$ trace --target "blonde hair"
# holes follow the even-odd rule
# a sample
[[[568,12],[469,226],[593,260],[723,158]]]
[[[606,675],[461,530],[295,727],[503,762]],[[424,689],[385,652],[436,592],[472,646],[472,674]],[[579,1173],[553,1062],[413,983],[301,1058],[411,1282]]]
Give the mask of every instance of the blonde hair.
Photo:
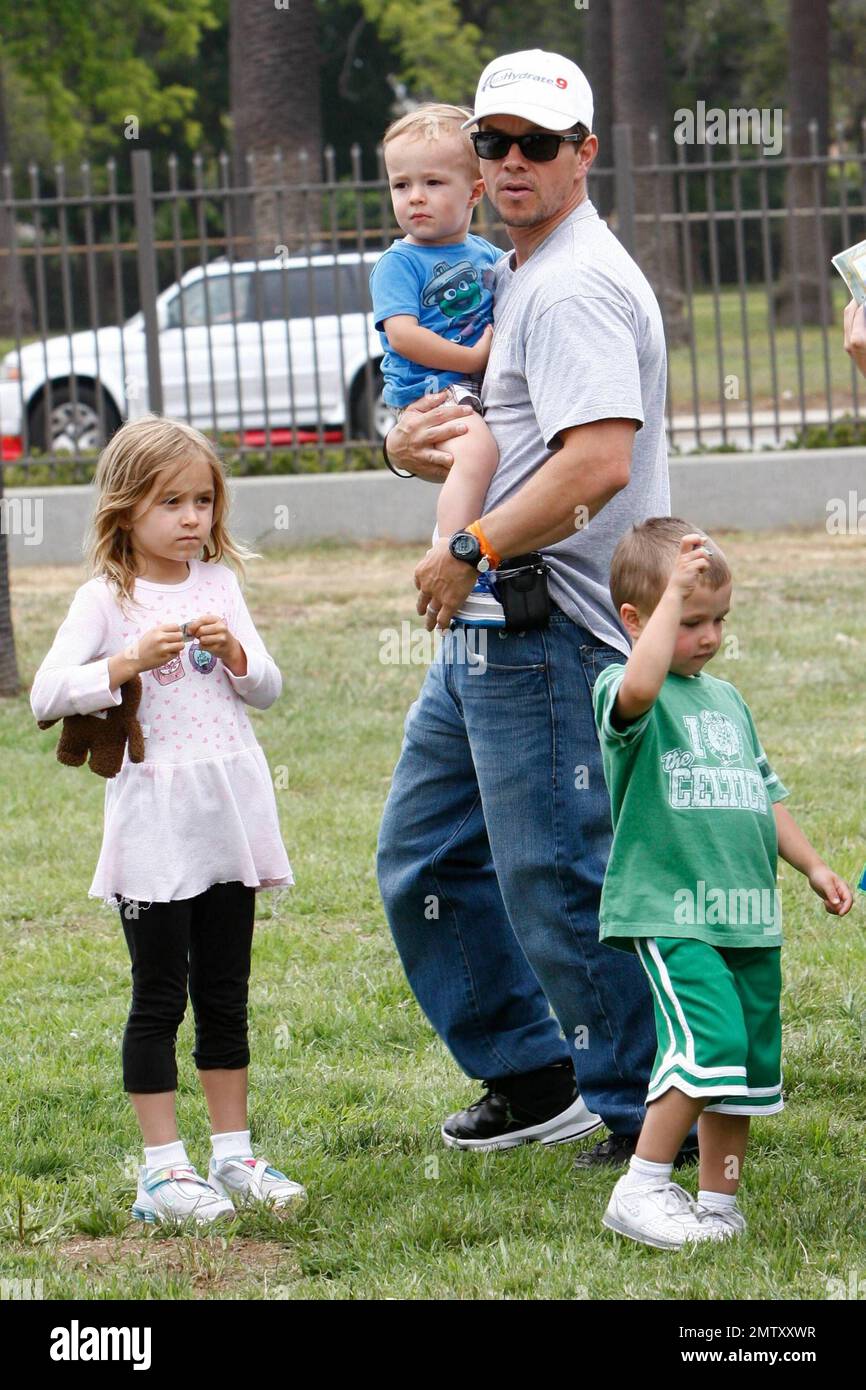
[[[624,603],[630,604],[647,616],[654,610],[666,588],[683,536],[693,533],[705,534],[699,528],[679,517],[653,517],[631,527],[620,540],[612,556],[610,575],[610,592],[617,614]],[[702,572],[700,583],[712,589],[719,589],[732,578],[727,561],[714,541],[707,569]]]
[[[150,494],[157,479],[175,473],[195,455],[211,466],[214,491],[213,519],[210,535],[199,557],[203,562],[228,561],[243,579],[244,561],[259,556],[231,538],[226,524],[229,502],[224,465],[209,438],[184,422],[148,414],[118,429],[100,455],[94,479],[98,496],[86,539],[85,554],[91,577],[105,577],[115,592],[122,611],[126,612],[126,602],[133,603],[137,564],[132,544],[131,515],[138,503]]]
[[[397,137],[407,134],[417,139],[438,140],[445,134],[449,136],[457,135],[464,151],[466,164],[475,179],[481,178],[480,164],[470,137],[470,132],[459,129],[463,122],[473,116],[471,111],[459,106],[441,103],[425,103],[391,123],[386,130],[382,140],[383,150]]]

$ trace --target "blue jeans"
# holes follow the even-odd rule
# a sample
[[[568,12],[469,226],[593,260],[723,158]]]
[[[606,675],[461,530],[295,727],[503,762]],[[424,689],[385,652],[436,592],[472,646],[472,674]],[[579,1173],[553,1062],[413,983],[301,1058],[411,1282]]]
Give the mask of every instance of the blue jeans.
[[[403,745],[380,827],[377,868],[385,910],[408,980],[428,1019],[468,1075],[485,1079],[526,1072],[572,1059],[584,1102],[617,1134],[639,1131],[656,1044],[650,991],[637,957],[598,942],[598,903],[611,841],[611,816],[591,702],[591,687],[605,665],[625,658],[554,607],[548,628],[525,634],[486,630],[486,662],[472,664],[473,637],[461,623],[450,629],[405,720]]]

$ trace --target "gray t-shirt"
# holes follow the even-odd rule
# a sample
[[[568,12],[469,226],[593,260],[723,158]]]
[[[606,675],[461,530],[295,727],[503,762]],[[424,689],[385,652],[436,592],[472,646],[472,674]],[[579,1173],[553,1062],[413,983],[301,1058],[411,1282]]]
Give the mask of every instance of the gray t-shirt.
[[[498,445],[501,457],[485,499],[484,513],[515,495],[561,444],[558,431],[614,416],[637,420],[629,484],[612,498],[581,531],[543,550],[551,566],[549,585],[552,598],[572,619],[624,654],[631,650],[609,595],[609,567],[614,547],[630,525],[651,516],[671,514],[665,429],[666,355],[662,318],[654,292],[640,269],[587,200],[565,219],[516,271],[507,255],[495,267],[494,336],[482,392],[485,419]]]

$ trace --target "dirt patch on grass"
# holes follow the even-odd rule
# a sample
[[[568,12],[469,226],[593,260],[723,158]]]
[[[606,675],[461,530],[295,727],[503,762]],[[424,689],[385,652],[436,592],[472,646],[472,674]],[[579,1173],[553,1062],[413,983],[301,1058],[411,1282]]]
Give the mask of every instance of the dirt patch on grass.
[[[371,543],[312,551],[292,552],[251,564],[249,570],[250,588],[267,610],[285,615],[296,612],[307,619],[311,608],[340,609],[358,599],[368,606],[372,600],[391,602],[409,599],[414,592],[413,569],[426,551],[423,543],[412,547],[382,547]],[[291,599],[291,608],[285,601]]]
[[[285,1248],[272,1242],[237,1236],[229,1241],[216,1234],[197,1237],[155,1235],[145,1230],[138,1230],[121,1236],[97,1238],[78,1237],[60,1243],[56,1248],[57,1255],[94,1279],[117,1274],[119,1267],[134,1266],[136,1272],[179,1276],[189,1279],[196,1299],[218,1297],[253,1278],[264,1288],[265,1279],[273,1297],[279,1297],[279,1287],[297,1276],[299,1270],[287,1257]]]
[[[411,570],[427,549],[422,541],[414,545],[391,545],[370,541],[355,544],[314,546],[276,552],[264,551],[263,558],[249,561],[246,570],[246,582],[250,587],[277,588],[284,599],[288,596],[294,604],[302,602],[308,592],[339,594],[362,585],[366,593],[392,584],[408,563]],[[49,599],[53,596],[71,597],[72,592],[88,578],[83,564],[66,566],[16,566],[11,569],[12,587],[22,597],[35,595]]]

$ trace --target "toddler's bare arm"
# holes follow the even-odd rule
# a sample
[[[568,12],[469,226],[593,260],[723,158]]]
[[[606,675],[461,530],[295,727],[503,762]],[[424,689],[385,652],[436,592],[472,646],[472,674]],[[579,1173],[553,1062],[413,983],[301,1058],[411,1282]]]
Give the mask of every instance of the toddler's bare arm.
[[[464,435],[453,440],[450,447],[455,460],[442,488],[437,505],[437,521],[440,537],[447,538],[479,518],[489,485],[498,463],[498,449],[492,434],[480,415],[475,413],[467,419],[468,430]]]
[[[419,365],[441,371],[462,373],[468,376],[482,373],[488,360],[493,328],[488,326],[477,343],[470,347],[457,344],[419,325],[416,319],[409,315],[395,315],[384,320],[383,329],[390,345],[400,356]]]

